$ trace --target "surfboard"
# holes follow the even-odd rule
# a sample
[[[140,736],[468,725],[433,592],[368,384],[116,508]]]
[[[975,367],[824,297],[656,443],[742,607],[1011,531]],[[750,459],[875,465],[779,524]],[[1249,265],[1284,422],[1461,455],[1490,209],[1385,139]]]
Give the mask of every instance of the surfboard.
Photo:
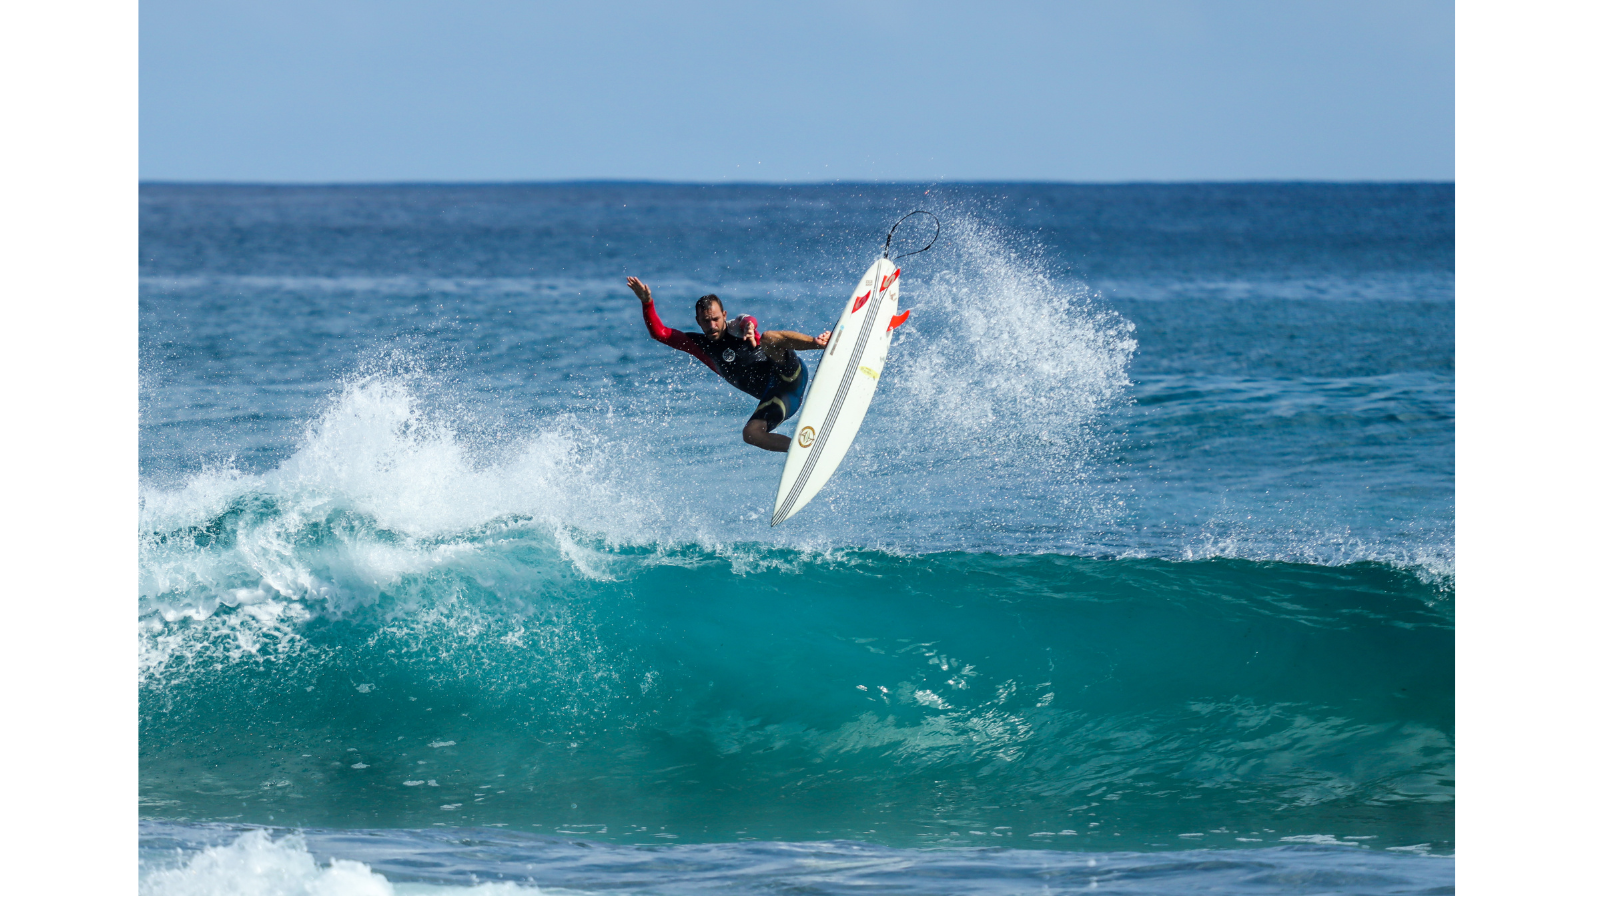
[[[889,259],[878,259],[861,278],[841,314],[800,409],[775,500],[771,525],[775,527],[807,505],[829,480],[846,455],[864,419],[883,372],[893,330],[906,319],[897,315],[900,271]]]

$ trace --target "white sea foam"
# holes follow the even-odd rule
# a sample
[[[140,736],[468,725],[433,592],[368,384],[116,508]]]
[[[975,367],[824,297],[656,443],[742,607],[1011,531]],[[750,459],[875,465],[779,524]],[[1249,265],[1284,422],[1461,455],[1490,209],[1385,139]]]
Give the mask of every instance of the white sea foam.
[[[638,505],[623,499],[597,437],[569,420],[508,439],[478,459],[447,423],[426,415],[415,391],[405,379],[373,375],[350,384],[308,433],[299,450],[266,479],[266,486],[280,496],[326,499],[346,509],[370,515],[378,526],[418,538],[452,534],[507,516],[527,517],[552,525],[586,528],[600,533],[638,523]]]
[[[139,628],[138,683],[143,684],[152,678],[158,678],[174,669],[193,664],[202,659],[216,661],[217,656],[230,661],[237,661],[246,656],[259,656],[268,645],[279,653],[303,650],[303,640],[295,629],[298,624],[310,618],[311,614],[301,604],[268,601],[243,605],[216,615],[211,611],[189,607],[178,613],[168,610],[141,618]],[[202,623],[197,629],[175,630],[168,624],[182,618],[200,619]]]
[[[1376,562],[1409,571],[1425,583],[1438,587],[1453,588],[1455,577],[1455,552],[1453,535],[1430,533],[1419,534],[1412,543],[1382,542],[1354,534],[1347,528],[1332,528],[1300,521],[1264,529],[1244,523],[1214,519],[1205,523],[1189,541],[1164,555],[1186,560],[1227,558],[1337,566],[1361,562]],[[1151,556],[1149,552],[1135,552],[1124,556]]]
[[[635,545],[648,537],[653,512],[647,494],[618,478],[596,436],[569,420],[499,436],[478,450],[442,416],[426,412],[421,398],[427,388],[404,370],[352,379],[308,428],[298,449],[277,468],[259,475],[213,465],[174,489],[146,486],[141,497],[139,682],[180,682],[189,674],[250,657],[320,652],[301,638],[302,623],[321,615],[343,616],[388,599],[385,616],[399,616],[383,633],[405,644],[429,640],[431,652],[470,671],[475,664],[473,641],[505,630],[547,648],[565,648],[573,665],[594,664],[595,649],[563,611],[526,609],[566,578],[607,579],[618,560],[594,544]],[[406,584],[446,570],[519,604],[526,619],[513,626],[462,600],[450,583],[423,595]]]
[[[913,450],[921,468],[941,473],[935,507],[960,506],[963,519],[1017,522],[1104,519],[1116,500],[1091,486],[1104,448],[1097,427],[1108,410],[1127,399],[1129,363],[1137,347],[1131,322],[1100,304],[1084,284],[1047,266],[975,216],[956,215],[947,224],[940,262],[923,272],[910,258],[905,299],[913,311],[891,359],[895,373],[886,379],[884,410],[897,450]]]
[[[164,532],[206,523],[248,494],[263,493],[279,505],[277,514],[314,519],[330,508],[369,516],[377,527],[415,538],[435,538],[511,516],[600,532],[640,524],[646,512],[620,485],[607,464],[615,455],[605,450],[602,439],[570,417],[519,433],[503,434],[480,452],[458,434],[445,417],[425,410],[418,384],[406,373],[369,375],[351,380],[330,402],[325,412],[308,426],[297,450],[273,471],[254,476],[230,467],[208,467],[176,489],[145,488],[141,495],[141,530]]]
[[[1124,396],[1129,383],[1127,369],[1137,345],[1130,321],[1097,304],[1087,286],[1022,255],[1014,243],[974,216],[956,216],[946,225],[945,265],[911,278],[906,300],[914,309],[903,338],[916,341],[915,352],[900,354],[898,388],[912,414],[965,437],[977,431],[1056,431],[1062,436],[1073,435]]]
[[[391,882],[364,863],[335,859],[325,866],[317,864],[301,836],[292,833],[276,841],[265,831],[249,831],[230,844],[210,848],[188,855],[176,866],[151,869],[141,873],[138,887],[141,894],[170,895],[340,895],[363,896],[394,895]]]
[[[160,860],[148,858],[142,861],[138,893],[145,895],[248,895],[297,896],[316,895],[363,896],[417,895],[520,896],[541,894],[534,885],[509,882],[488,882],[463,886],[401,881],[393,882],[363,862],[333,858],[325,865],[318,863],[301,835],[292,833],[276,839],[264,830],[247,831],[231,843]]]
[[[444,422],[425,414],[414,387],[403,377],[371,376],[351,382],[307,431],[300,448],[275,470],[256,475],[224,467],[207,468],[176,489],[147,487],[141,495],[141,591],[149,614],[204,619],[223,606],[238,608],[268,600],[319,603],[329,608],[357,606],[403,579],[464,559],[496,539],[476,531],[508,523],[542,530],[571,565],[588,577],[604,577],[606,560],[570,538],[574,529],[616,544],[648,540],[648,523],[657,517],[645,491],[623,484],[593,434],[569,421],[514,436],[480,456]],[[216,522],[231,510],[235,519],[218,525],[221,535],[184,534]]]

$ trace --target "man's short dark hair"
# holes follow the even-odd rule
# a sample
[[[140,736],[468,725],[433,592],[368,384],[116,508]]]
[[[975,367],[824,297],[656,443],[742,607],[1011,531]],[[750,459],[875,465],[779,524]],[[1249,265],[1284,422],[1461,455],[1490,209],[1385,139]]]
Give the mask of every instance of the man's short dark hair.
[[[695,308],[697,317],[704,315],[713,303],[720,309],[724,308],[721,299],[715,294],[708,294],[699,298],[696,302]]]

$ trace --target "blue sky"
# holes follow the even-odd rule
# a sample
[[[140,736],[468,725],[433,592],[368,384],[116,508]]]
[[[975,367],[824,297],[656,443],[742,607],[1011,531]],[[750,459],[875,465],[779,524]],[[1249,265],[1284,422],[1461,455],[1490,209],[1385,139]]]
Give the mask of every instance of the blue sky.
[[[590,0],[580,3],[494,2],[142,0],[139,9],[139,170],[144,180],[309,182],[655,179],[680,181],[1454,179],[1454,8],[1448,0],[1204,0],[1120,0],[1116,2],[942,2],[935,0],[656,3]]]

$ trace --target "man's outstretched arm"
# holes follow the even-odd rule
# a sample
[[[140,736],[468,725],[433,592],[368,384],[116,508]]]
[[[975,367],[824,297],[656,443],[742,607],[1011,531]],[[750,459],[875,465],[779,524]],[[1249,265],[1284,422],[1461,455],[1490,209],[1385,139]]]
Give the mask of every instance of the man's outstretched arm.
[[[805,350],[824,349],[828,344],[832,332],[824,332],[815,338],[798,332],[778,330],[768,330],[761,335],[760,347],[771,355],[786,349]]]
[[[715,365],[687,335],[680,331],[666,327],[661,321],[655,310],[652,294],[649,287],[637,278],[629,276],[626,283],[641,301],[641,310],[646,325],[652,338],[675,349],[688,353],[698,359],[714,372],[718,371]]]

